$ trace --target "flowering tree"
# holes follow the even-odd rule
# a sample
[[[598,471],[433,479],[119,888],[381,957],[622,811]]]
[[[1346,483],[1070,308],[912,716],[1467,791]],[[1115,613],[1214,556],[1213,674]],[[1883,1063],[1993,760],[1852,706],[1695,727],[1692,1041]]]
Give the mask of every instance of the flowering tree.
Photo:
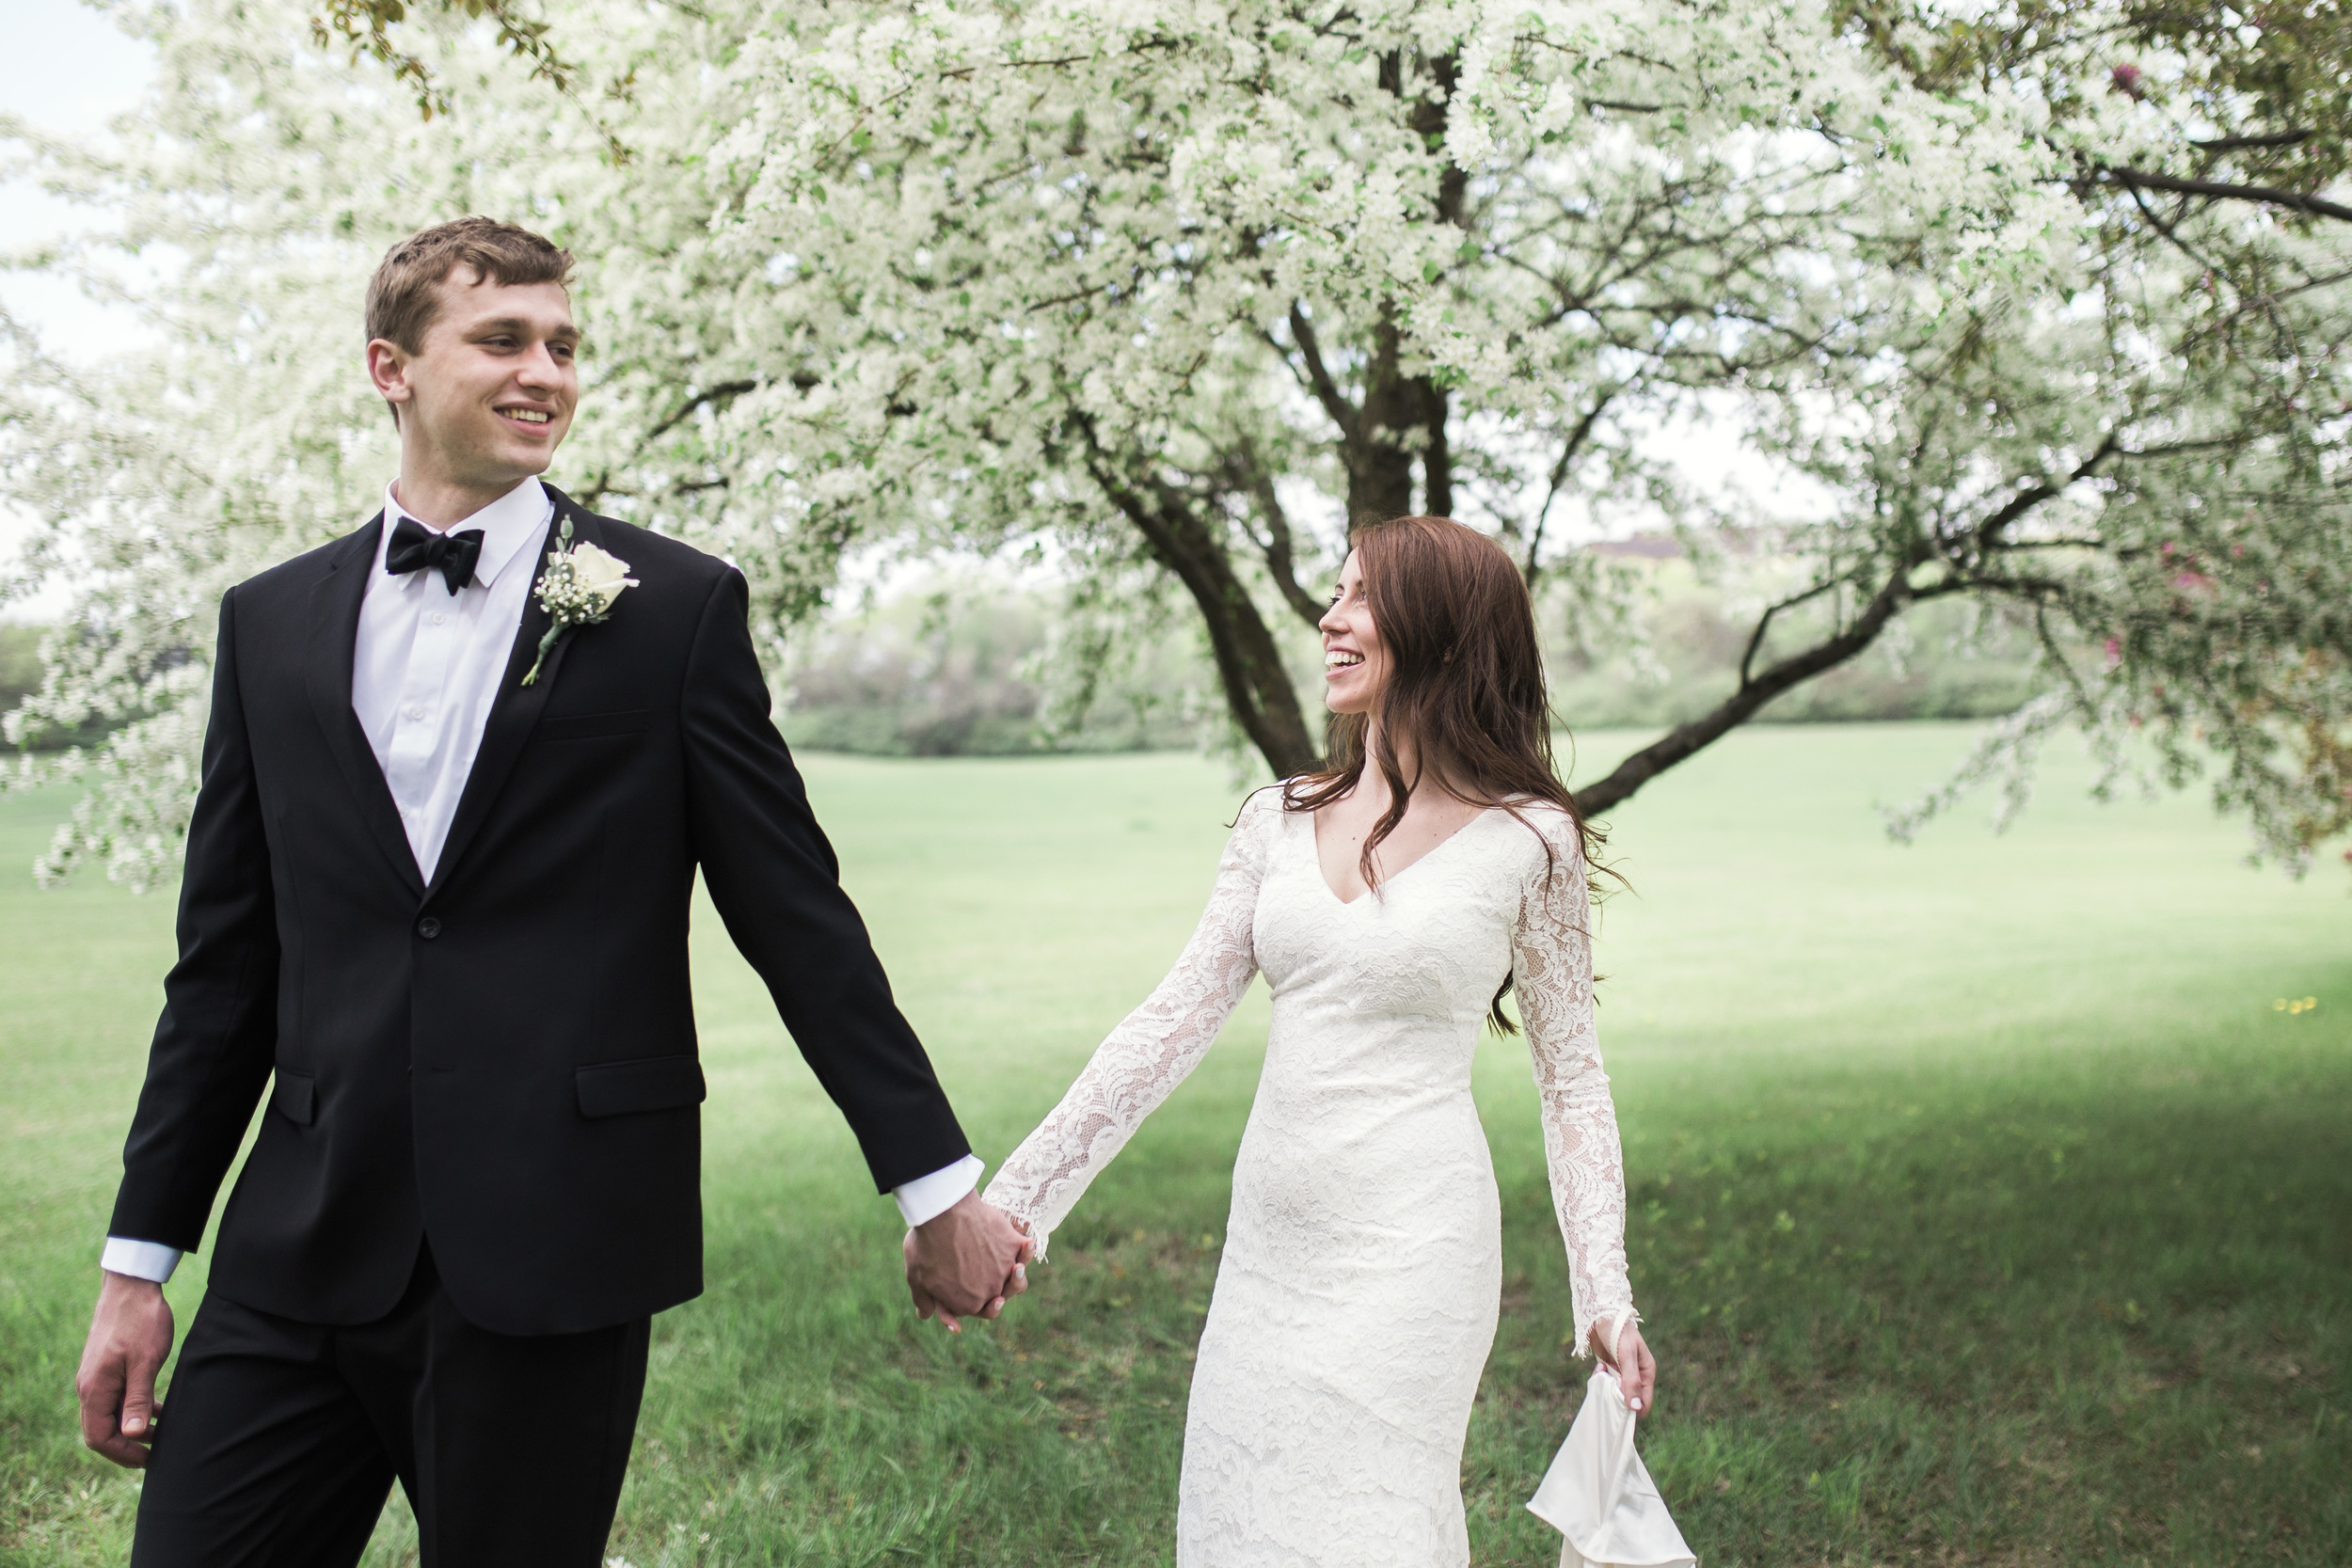
[[[1734,691],[1580,794],[1597,812],[1883,635],[1915,601],[1962,594],[2037,629],[2052,683],[1969,770],[2017,764],[2050,724],[2153,725],[2177,772],[2217,745],[2225,797],[2289,858],[2342,828],[2344,750],[2343,232],[2318,182],[2345,124],[2312,26],[2192,27],[2111,5],[2049,4],[1994,26],[1875,4],[1067,2],[1029,6],[835,5],[769,13],[580,8],[557,18],[562,81],[516,69],[455,17],[400,24],[449,111],[421,124],[409,78],[306,54],[300,8],[155,11],[168,68],[157,112],[119,166],[46,146],[53,179],[126,208],[132,239],[178,245],[190,262],[151,295],[173,348],[95,379],[24,362],[8,413],[13,485],[56,523],[37,568],[72,574],[87,594],[20,729],[119,718],[98,795],[57,861],[102,853],[135,877],[167,862],[187,793],[210,602],[227,580],[358,517],[389,456],[381,419],[341,360],[365,268],[405,228],[467,208],[532,216],[583,254],[595,393],[562,475],[589,502],[725,552],[749,573],[771,631],[819,604],[847,551],[1030,550],[1069,568],[1102,652],[1136,602],[1175,594],[1199,621],[1239,733],[1281,774],[1317,754],[1289,662],[1350,520],[1423,509],[1488,527],[1598,641],[1623,626],[1626,593],[1580,545],[1613,516],[1666,515],[1702,555],[1726,523],[1767,537],[1787,590],[1760,609]],[[1788,502],[1744,516],[1688,482],[1677,439],[1741,442]]]

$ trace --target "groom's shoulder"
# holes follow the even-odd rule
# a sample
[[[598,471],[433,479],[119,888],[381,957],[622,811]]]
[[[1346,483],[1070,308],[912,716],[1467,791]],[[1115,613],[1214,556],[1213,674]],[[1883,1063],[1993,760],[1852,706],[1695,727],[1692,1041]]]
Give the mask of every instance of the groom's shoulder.
[[[380,512],[357,529],[282,562],[237,583],[230,591],[241,603],[248,605],[270,600],[286,594],[307,594],[320,579],[358,553],[372,538],[381,517]]]

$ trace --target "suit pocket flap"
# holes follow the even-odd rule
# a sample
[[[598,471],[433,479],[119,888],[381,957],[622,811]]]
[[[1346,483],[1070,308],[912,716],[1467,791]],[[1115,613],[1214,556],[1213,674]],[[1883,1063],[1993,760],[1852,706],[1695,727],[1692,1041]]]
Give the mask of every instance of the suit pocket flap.
[[[276,1070],[271,1103],[274,1109],[299,1125],[311,1125],[315,1118],[315,1101],[314,1080],[310,1075],[291,1072],[281,1068]]]
[[[701,1103],[707,1096],[706,1082],[698,1059],[686,1054],[584,1066],[576,1070],[577,1092],[582,1116],[596,1117],[673,1109]]]
[[[536,738],[543,741],[562,741],[644,734],[648,729],[651,718],[650,710],[634,710],[555,716],[542,719],[535,728]]]

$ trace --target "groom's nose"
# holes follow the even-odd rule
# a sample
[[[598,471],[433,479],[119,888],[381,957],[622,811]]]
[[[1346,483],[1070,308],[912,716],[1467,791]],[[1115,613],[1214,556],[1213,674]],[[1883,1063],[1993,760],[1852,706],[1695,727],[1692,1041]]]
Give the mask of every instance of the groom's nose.
[[[525,353],[516,370],[517,381],[523,388],[544,392],[552,392],[564,384],[563,370],[547,342],[541,341],[532,344]]]

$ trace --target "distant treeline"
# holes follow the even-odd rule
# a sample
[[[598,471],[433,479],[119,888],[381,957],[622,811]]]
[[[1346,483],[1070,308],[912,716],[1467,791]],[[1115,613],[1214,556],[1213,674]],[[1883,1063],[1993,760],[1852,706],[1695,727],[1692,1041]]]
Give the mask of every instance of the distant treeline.
[[[40,689],[43,670],[40,658],[40,645],[47,627],[0,622],[0,715],[12,710],[27,696]]]
[[[983,755],[1195,748],[1222,735],[1224,701],[1190,626],[1136,633],[1133,642],[1092,658],[1056,644],[1058,601],[1048,594],[970,584],[907,590],[808,635],[792,665],[780,727],[796,748],[889,755]],[[1731,688],[1756,610],[1693,580],[1680,562],[1660,562],[1641,652],[1624,636],[1578,638],[1558,606],[1545,613],[1555,709],[1571,728],[1666,726],[1701,714]],[[1971,626],[1966,606],[1935,603],[1913,612],[1908,627],[1847,666],[1792,691],[1764,712],[1766,722],[1991,717],[2012,710],[2035,690],[2030,643],[2010,629]],[[1300,626],[1293,672],[1311,689],[1320,658]],[[1808,624],[1793,617],[1785,633],[1802,637]],[[1090,702],[1073,695],[1090,677]]]
[[[978,585],[914,588],[805,634],[791,668],[780,726],[790,744],[805,749],[904,756],[983,755],[1189,749],[1205,740],[1204,719],[1220,725],[1223,702],[1191,628],[1143,631],[1091,658],[1056,646],[1057,598],[984,581]]]

